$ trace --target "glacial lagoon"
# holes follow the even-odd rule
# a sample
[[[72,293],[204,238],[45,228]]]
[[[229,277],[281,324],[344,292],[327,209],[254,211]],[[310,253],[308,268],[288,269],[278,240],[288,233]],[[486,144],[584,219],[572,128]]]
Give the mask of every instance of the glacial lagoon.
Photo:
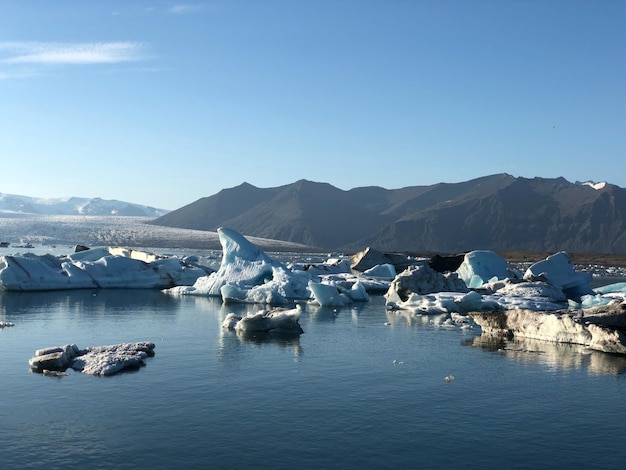
[[[383,297],[373,296],[369,302],[340,308],[326,308],[305,304],[300,323],[305,333],[298,337],[269,338],[258,335],[243,337],[220,327],[227,313],[255,312],[260,306],[223,304],[217,299],[192,296],[173,297],[153,290],[84,290],[0,294],[0,320],[15,325],[0,329],[0,437],[3,469],[102,468],[228,468],[309,469],[396,468],[624,468],[622,450],[626,441],[626,357],[585,350],[581,347],[540,342],[505,342],[482,339],[479,329],[442,328],[415,314],[387,312]],[[36,349],[70,343],[83,347],[145,340],[156,343],[155,354],[138,370],[109,377],[90,376],[69,370],[66,377],[51,377],[29,372],[28,361]]]

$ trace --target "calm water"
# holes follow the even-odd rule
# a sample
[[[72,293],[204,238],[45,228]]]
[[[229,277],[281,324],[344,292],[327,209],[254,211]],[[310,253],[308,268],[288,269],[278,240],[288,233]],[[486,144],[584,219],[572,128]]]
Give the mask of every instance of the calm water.
[[[479,330],[450,330],[433,327],[424,319],[407,314],[388,314],[380,297],[356,308],[330,309],[308,306],[300,322],[305,332],[299,339],[241,338],[220,328],[221,319],[230,311],[255,311],[256,307],[224,307],[218,300],[192,297],[173,298],[156,291],[115,291],[0,294],[0,320],[16,324],[0,331],[0,456],[2,469],[103,468],[269,468],[273,469],[370,468],[623,468],[626,439],[626,359],[570,347],[539,343],[495,344],[481,340]],[[85,347],[143,340],[156,342],[156,353],[141,370],[104,378],[72,372],[62,379],[30,373],[27,362],[38,348],[73,343]],[[451,373],[455,381],[443,381]]]

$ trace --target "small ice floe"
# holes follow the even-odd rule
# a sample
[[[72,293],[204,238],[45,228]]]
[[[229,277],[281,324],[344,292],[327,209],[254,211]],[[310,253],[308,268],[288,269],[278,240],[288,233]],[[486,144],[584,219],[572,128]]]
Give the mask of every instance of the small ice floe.
[[[354,302],[363,302],[369,300],[369,296],[364,286],[358,281],[353,284],[350,289],[344,288],[339,285],[331,285],[309,281],[308,286],[315,302],[322,306],[331,307],[339,307],[350,304]]]
[[[251,313],[244,316],[240,316],[233,313],[229,313],[222,323],[222,328],[229,330],[234,330],[240,333],[251,333],[253,332],[275,334],[298,335],[304,333],[299,323],[299,318],[302,311],[302,307],[298,305],[293,309],[278,308],[270,311],[262,310],[256,313]]]
[[[69,368],[82,372],[86,374],[108,376],[129,369],[134,369],[144,365],[144,358],[154,356],[155,344],[147,341],[132,343],[126,343],[97,347],[92,347],[81,350],[74,344],[37,350],[34,357],[29,360],[29,364],[32,370],[47,375],[60,376]]]
[[[456,378],[452,375],[448,375],[444,377],[444,381],[447,382],[453,382],[455,379]]]
[[[13,327],[15,323],[9,322],[0,321],[0,329],[7,327]]]

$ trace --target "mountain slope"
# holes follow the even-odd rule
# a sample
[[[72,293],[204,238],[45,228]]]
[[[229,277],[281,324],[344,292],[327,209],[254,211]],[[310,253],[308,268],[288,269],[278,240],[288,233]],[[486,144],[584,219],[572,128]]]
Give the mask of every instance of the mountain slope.
[[[626,211],[626,190],[609,184],[598,190],[588,186],[572,184],[563,179],[519,178],[510,184],[484,196],[452,203],[444,207],[436,207],[417,212],[394,222],[376,234],[358,241],[353,247],[369,245],[388,250],[394,249],[457,252],[481,248],[508,251],[558,251],[612,253],[626,253],[625,229]]]
[[[608,253],[626,253],[626,190],[611,184],[571,183],[562,178],[516,178],[507,174],[497,174],[459,183],[440,183],[429,186],[415,186],[392,190],[376,187],[364,187],[343,191],[328,184],[301,180],[288,185],[272,188],[257,188],[248,184],[225,190],[156,219],[153,224],[214,231],[220,226],[227,226],[248,235],[289,241],[333,250],[356,251],[368,246],[387,251],[423,251],[456,252],[478,249],[509,251],[558,251]]]
[[[362,194],[351,195],[326,183],[317,183],[301,179],[295,183],[275,188],[257,188],[246,183],[237,187],[221,191],[213,196],[204,198],[174,211],[154,221],[155,225],[215,231],[219,226],[225,226],[246,234],[255,234],[260,237],[281,240],[296,240],[307,245],[324,247],[344,245],[365,234],[374,232],[393,220],[391,217],[379,216],[376,210],[366,207],[362,201],[372,199]],[[377,188],[370,191],[384,194],[386,190]],[[374,206],[380,197],[374,197]]]

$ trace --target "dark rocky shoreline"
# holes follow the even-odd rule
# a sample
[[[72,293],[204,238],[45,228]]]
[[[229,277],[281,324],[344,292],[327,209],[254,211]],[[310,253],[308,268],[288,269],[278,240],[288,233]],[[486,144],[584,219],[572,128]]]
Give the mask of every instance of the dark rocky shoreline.
[[[567,253],[573,264],[578,265],[594,265],[605,266],[626,267],[626,254],[612,254],[590,253]],[[514,251],[501,251],[493,250],[512,264],[522,264],[526,263],[531,264],[545,259],[549,256],[555,254],[554,252],[536,252]],[[409,255],[417,257],[430,258],[437,254],[433,252],[426,252],[418,253],[410,252]],[[451,254],[437,253],[444,256]]]

